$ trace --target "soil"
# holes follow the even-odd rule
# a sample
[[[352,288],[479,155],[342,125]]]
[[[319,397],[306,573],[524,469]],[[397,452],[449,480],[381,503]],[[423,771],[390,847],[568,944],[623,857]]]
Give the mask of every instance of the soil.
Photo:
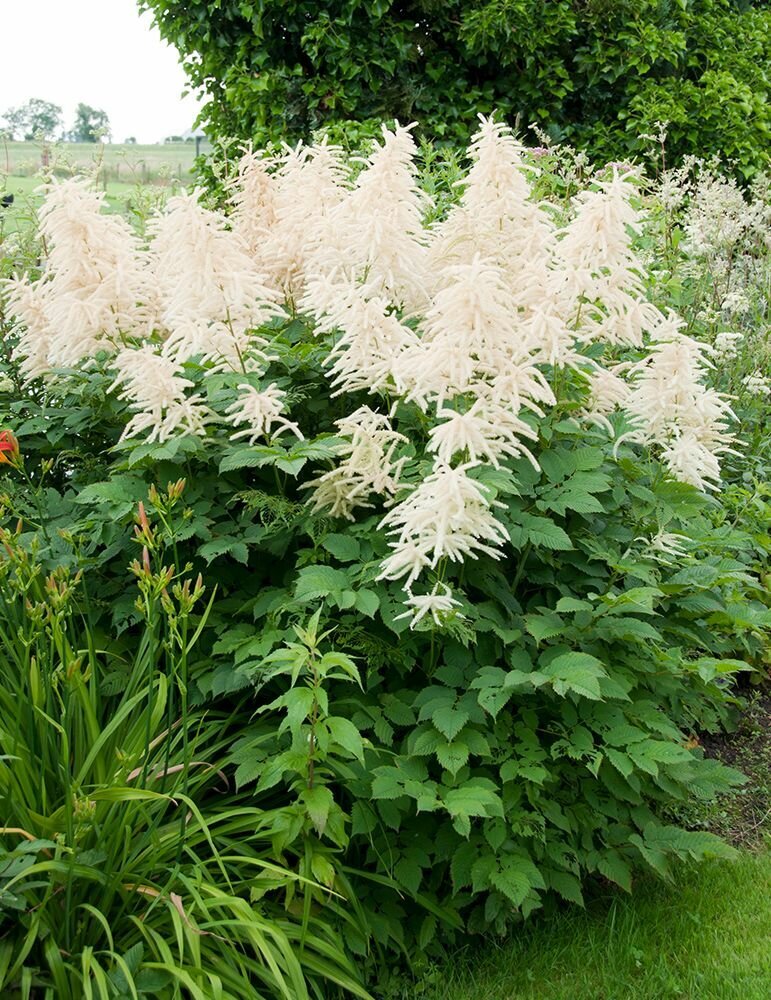
[[[698,825],[706,827],[735,845],[747,848],[760,848],[771,835],[771,689],[752,692],[748,697],[747,705],[734,732],[725,734],[703,734],[699,741],[707,756],[714,758],[742,772],[748,779],[748,783],[732,795],[723,797],[711,807]]]

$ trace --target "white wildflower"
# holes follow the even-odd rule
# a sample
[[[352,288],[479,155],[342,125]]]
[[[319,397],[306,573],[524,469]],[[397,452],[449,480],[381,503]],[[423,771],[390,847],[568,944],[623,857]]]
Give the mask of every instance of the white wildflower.
[[[688,551],[684,547],[690,540],[685,535],[661,529],[648,539],[644,538],[636,539],[645,542],[648,550],[651,555],[664,563],[671,559],[678,560],[685,556]]]
[[[497,468],[501,457],[507,456],[516,458],[525,453],[534,465],[535,460],[520,439],[520,435],[536,439],[538,433],[504,406],[496,405],[483,397],[477,399],[467,412],[462,413],[446,408],[440,408],[436,415],[442,422],[435,425],[429,433],[428,451],[434,453],[438,462],[443,465],[450,465],[454,456],[460,454],[467,457],[473,464],[485,459]]]
[[[678,332],[679,320],[671,316],[658,334],[660,339],[653,344],[648,360],[634,367],[632,388],[624,407],[638,428],[633,436],[644,443],[656,443],[665,448],[664,459],[673,475],[700,488],[714,488],[719,478],[719,454],[728,450],[733,438],[729,430],[729,421],[735,417],[725,397],[702,384],[709,365],[707,358],[708,347]]]
[[[257,253],[257,259],[263,262],[272,281],[291,300],[302,294],[308,275],[317,273],[316,259],[325,246],[329,233],[329,217],[349,195],[348,172],[343,161],[341,148],[324,142],[310,146],[300,144],[293,148],[287,146],[272,177],[271,207],[272,222]]]
[[[34,283],[25,278],[10,283],[9,309],[23,327],[16,353],[27,376],[41,375],[55,368],[71,368],[102,350],[115,350],[128,337],[146,337],[155,323],[153,279],[140,250],[139,240],[123,217],[101,213],[104,195],[93,191],[86,180],[54,181],[47,191],[40,213],[40,231],[47,253],[44,272]]]
[[[739,346],[743,338],[743,334],[735,332],[722,331],[716,335],[713,346],[713,354],[717,361],[727,361],[736,358],[739,352]]]
[[[181,363],[158,353],[150,343],[138,348],[126,348],[118,353],[112,363],[118,375],[108,391],[123,387],[118,398],[127,401],[135,414],[124,430],[121,440],[150,431],[147,442],[162,442],[182,434],[205,435],[207,422],[211,415],[199,394],[187,396],[186,391],[194,385],[190,380],[181,376],[182,367]]]
[[[589,399],[583,415],[589,421],[605,428],[612,435],[613,427],[607,416],[625,405],[630,393],[630,386],[620,374],[630,367],[628,363],[621,363],[609,368],[598,367],[586,374],[589,384]]]
[[[720,480],[720,467],[718,455],[702,443],[695,432],[687,431],[675,437],[663,451],[662,458],[675,479],[688,483],[703,491],[717,488]]]
[[[771,381],[758,370],[749,374],[742,379],[742,383],[747,392],[756,396],[767,396],[771,395]]]
[[[382,125],[382,141],[367,158],[365,167],[357,178],[354,190],[327,214],[319,249],[313,261],[314,273],[342,272],[347,277],[363,283],[367,295],[384,296],[412,310],[425,305],[426,236],[422,219],[431,199],[417,186],[416,147],[408,128],[396,125],[392,131]]]
[[[165,212],[151,223],[152,233],[151,256],[159,288],[162,321],[167,331],[163,352],[177,360],[184,361],[196,356],[216,370],[259,371],[268,361],[267,342],[252,331],[282,313],[275,292],[265,284],[263,275],[249,254],[246,242],[239,233],[228,229],[226,217],[200,205],[201,190],[169,199]]]
[[[338,276],[327,276],[310,279],[302,303],[303,307],[313,312],[317,319],[314,334],[340,333],[325,360],[336,394],[364,389],[372,391],[392,385],[397,360],[403,352],[418,345],[418,339],[412,330],[401,322],[395,314],[389,301],[381,296],[365,297],[361,287]]]

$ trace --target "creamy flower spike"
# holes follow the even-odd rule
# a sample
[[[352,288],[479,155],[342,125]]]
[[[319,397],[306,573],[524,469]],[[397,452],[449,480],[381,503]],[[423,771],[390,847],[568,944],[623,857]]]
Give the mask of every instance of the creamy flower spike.
[[[257,258],[265,268],[272,284],[292,301],[302,294],[307,276],[315,270],[310,263],[324,250],[329,218],[349,193],[348,175],[341,148],[325,142],[311,146],[299,145],[293,148],[286,146],[283,155],[276,160],[277,168],[273,180],[271,207],[273,222],[257,250]]]
[[[437,582],[429,593],[424,595],[410,595],[405,599],[404,603],[408,610],[399,615],[395,616],[394,621],[410,617],[410,629],[414,629],[425,617],[430,616],[436,625],[442,625],[446,617],[462,604],[453,598],[451,588],[445,584]],[[459,617],[465,617],[456,612],[454,613]]]
[[[279,435],[285,431],[293,433],[302,441],[303,436],[298,426],[282,416],[286,394],[275,383],[260,391],[250,384],[239,384],[238,389],[240,394],[237,400],[225,410],[233,426],[248,425],[243,429],[238,431],[230,436],[232,441],[247,437],[251,446],[259,439]]]
[[[649,359],[633,367],[632,388],[624,405],[636,428],[628,437],[646,444],[654,443],[664,447],[663,458],[673,476],[704,490],[716,488],[720,477],[719,454],[729,450],[733,438],[728,425],[735,417],[726,398],[711,389],[705,388],[702,381],[710,364],[707,355],[709,347],[679,332],[680,320],[671,315],[657,333],[658,341],[653,344]]]
[[[627,381],[620,375],[629,369],[630,363],[620,363],[609,369],[598,366],[586,375],[590,389],[588,405],[583,415],[585,419],[607,429],[609,433],[613,434],[613,427],[608,418],[610,414],[624,406],[630,394],[630,387]]]
[[[236,176],[228,183],[229,200],[233,210],[230,217],[234,230],[240,234],[254,258],[259,258],[266,239],[277,220],[276,205],[277,178],[271,169],[274,162],[261,151],[254,151],[250,145],[244,151],[239,161]]]
[[[232,439],[252,444],[279,434],[302,435],[284,412],[285,396],[270,376],[272,325],[281,316],[302,314],[290,337],[309,332],[343,414],[349,393],[367,393],[379,400],[338,419],[338,463],[306,484],[313,509],[353,520],[359,508],[385,507],[390,549],[380,575],[408,586],[442,562],[499,554],[507,533],[475,469],[526,457],[535,467],[536,420],[557,402],[553,385],[586,382],[585,410],[572,412],[613,434],[612,411],[622,409],[633,428],[619,440],[654,447],[673,476],[706,490],[717,487],[721,454],[730,450],[732,412],[725,397],[706,387],[713,348],[684,336],[678,318],[664,315],[645,297],[644,268],[633,239],[642,221],[630,175],[618,171],[560,208],[536,202],[522,148],[506,126],[483,117],[469,148],[470,169],[459,183],[459,197],[437,220],[425,224],[430,198],[420,189],[410,128],[386,129],[355,179],[348,159],[333,145],[296,146],[272,158],[247,150],[230,191],[229,215],[204,208],[198,191],[172,199],[151,225],[152,245],[143,247],[119,218],[100,214],[100,198],[79,182],[53,186],[42,214],[49,255],[41,278],[10,283],[10,305],[18,323],[18,355],[27,378],[75,367],[103,350],[114,354],[115,388],[132,412],[123,436],[159,441],[186,433],[206,435],[209,424],[230,424]],[[691,248],[709,255],[708,241],[717,240],[713,272],[722,274],[725,307],[741,308],[730,279],[733,252],[752,266],[751,242],[764,239],[770,210],[756,197],[749,208],[735,187],[707,179],[693,183],[686,227]],[[197,387],[212,372],[239,396],[223,413],[211,414]],[[439,585],[410,604],[415,621],[443,616],[453,599]],[[771,389],[760,371],[745,379],[744,391],[767,394]],[[430,473],[415,485],[403,482],[408,458]],[[717,194],[732,216],[725,227],[707,202]],[[736,346],[725,334],[714,347],[728,357]]]
[[[47,249],[46,267],[41,277],[31,282],[27,277],[10,282],[9,310],[23,325],[16,354],[27,377],[44,374],[55,368],[75,367],[100,351],[117,349],[128,337],[143,338],[153,330],[155,276],[140,249],[140,242],[123,217],[102,213],[104,194],[93,191],[86,180],[77,179],[51,183],[40,211],[40,231]]]
[[[422,219],[431,199],[417,185],[417,170],[414,160],[416,148],[409,129],[396,126],[392,132],[382,125],[382,140],[367,159],[351,193],[328,212],[320,231],[319,248],[312,260],[312,270],[317,273],[339,272],[362,284],[365,295],[383,295],[410,311],[424,308],[426,301],[426,234]]]
[[[508,409],[483,398],[478,398],[466,413],[460,413],[443,407],[437,411],[437,416],[442,422],[434,426],[429,433],[428,451],[434,453],[439,464],[450,465],[456,455],[466,456],[473,464],[486,460],[495,467],[499,468],[499,460],[507,456],[516,458],[524,454],[537,466],[534,458],[520,440],[522,436],[537,440],[537,432]]]
[[[265,339],[252,332],[272,318],[283,314],[277,294],[265,284],[263,275],[249,253],[247,244],[239,233],[229,229],[224,215],[204,208],[200,202],[201,190],[170,198],[166,210],[150,224],[153,235],[150,252],[159,291],[161,321],[167,332],[163,350],[166,355],[181,362],[197,356],[217,371],[260,371],[269,360]]]
[[[394,459],[394,453],[398,445],[408,443],[408,438],[392,429],[388,417],[363,406],[349,416],[336,421],[339,436],[345,440],[338,453],[343,458],[335,468],[302,487],[314,490],[311,496],[314,510],[324,510],[335,516],[340,516],[353,520],[352,511],[358,507],[369,508],[374,505],[368,501],[372,493],[389,499],[393,497],[401,486],[400,477],[406,458]]]
[[[202,436],[206,434],[206,425],[212,414],[203,403],[201,394],[185,395],[194,384],[181,376],[182,364],[158,353],[151,344],[135,349],[128,348],[117,353],[112,365],[118,374],[109,391],[122,386],[119,398],[127,401],[135,414],[124,429],[121,440],[149,432],[147,442],[163,442],[175,436],[188,433]]]
[[[461,563],[466,557],[475,558],[482,552],[498,559],[501,554],[498,547],[508,540],[506,530],[495,517],[491,506],[498,505],[488,499],[486,488],[468,475],[475,463],[465,463],[455,468],[437,463],[432,473],[384,517],[381,524],[393,538],[391,542],[392,554],[383,561],[379,578],[395,580],[406,576],[404,587],[409,588],[425,567],[435,568],[442,558]]]
[[[503,123],[480,115],[480,126],[468,149],[472,165],[466,177],[457,183],[464,187],[460,203],[452,208],[446,220],[435,227],[429,248],[432,286],[435,292],[442,288],[450,276],[449,267],[470,263],[476,255],[500,267],[513,293],[546,281],[546,267],[555,230],[552,218],[544,208],[532,201],[526,166],[522,158],[523,148]]]
[[[419,342],[415,333],[398,319],[389,300],[381,296],[366,297],[355,282],[337,275],[311,278],[301,305],[314,313],[318,319],[314,332],[316,336],[326,333],[339,333],[325,361],[336,395],[345,392],[382,389],[391,386],[400,355],[408,349],[419,347]]]

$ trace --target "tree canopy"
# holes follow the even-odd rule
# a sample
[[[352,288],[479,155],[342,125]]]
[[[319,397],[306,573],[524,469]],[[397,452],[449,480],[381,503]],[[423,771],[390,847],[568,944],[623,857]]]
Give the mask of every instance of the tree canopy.
[[[162,36],[178,48],[192,85],[203,88],[209,100],[204,116],[212,134],[296,139],[337,121],[394,118],[419,121],[434,137],[466,138],[479,112],[499,111],[525,128],[533,122],[604,157],[634,154],[643,149],[639,134],[653,131],[656,121],[669,121],[671,152],[720,153],[735,160],[747,176],[763,164],[771,127],[767,101],[771,38],[771,11],[763,0],[508,0],[222,0],[139,0],[141,6],[152,11]]]
[[[62,108],[54,103],[37,98],[32,98],[22,105],[7,110],[3,116],[7,129],[14,138],[29,141],[36,139],[53,139],[58,137],[62,129]]]
[[[110,137],[110,126],[108,114],[103,110],[94,108],[84,103],[79,103],[76,108],[74,124],[70,135],[74,142],[96,142]]]

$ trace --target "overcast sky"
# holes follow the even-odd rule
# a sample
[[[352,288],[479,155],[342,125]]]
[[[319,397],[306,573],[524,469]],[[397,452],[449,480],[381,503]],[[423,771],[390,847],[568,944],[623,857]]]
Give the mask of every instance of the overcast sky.
[[[176,50],[162,42],[149,15],[139,16],[136,0],[14,0],[0,3],[0,114],[36,96],[62,106],[67,129],[72,125],[75,107],[79,101],[108,112],[114,141],[119,142],[132,135],[140,142],[154,142],[192,127],[200,106],[194,96],[181,97],[187,80],[178,62]]]

